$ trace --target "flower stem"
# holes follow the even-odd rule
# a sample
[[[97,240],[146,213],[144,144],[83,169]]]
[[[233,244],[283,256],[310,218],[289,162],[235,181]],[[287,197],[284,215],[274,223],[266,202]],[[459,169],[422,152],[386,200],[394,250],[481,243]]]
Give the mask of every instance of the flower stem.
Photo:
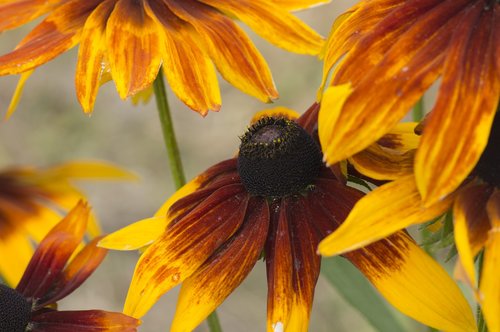
[[[161,68],[153,84],[154,91],[162,129],[165,144],[167,151],[171,172],[176,189],[178,189],[185,184],[185,177],[180,154],[175,134],[166,92],[162,71]],[[223,332],[216,312],[215,310],[206,318],[211,332]]]
[[[422,120],[424,116],[424,97],[422,96],[417,102],[413,108],[413,113],[412,111],[413,117],[413,121],[418,122]]]
[[[161,68],[154,82],[153,86],[162,129],[164,138],[164,140],[167,151],[172,177],[177,190],[185,184],[185,178],[178,146],[172,122],[163,76]]]

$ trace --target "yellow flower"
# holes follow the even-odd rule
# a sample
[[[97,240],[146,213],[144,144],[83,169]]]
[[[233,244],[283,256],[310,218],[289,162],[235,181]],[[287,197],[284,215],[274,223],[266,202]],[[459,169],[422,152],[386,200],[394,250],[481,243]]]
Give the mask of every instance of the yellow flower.
[[[176,312],[171,331],[191,331],[229,296],[246,277],[260,257],[265,257],[268,288],[267,331],[307,331],[316,282],[320,271],[320,257],[315,253],[319,241],[340,226],[354,204],[365,194],[348,186],[338,164],[328,169],[322,163],[320,150],[314,137],[318,107],[316,103],[298,120],[292,111],[282,108],[257,114],[253,124],[242,137],[238,156],[221,162],[211,167],[182,188],[162,206],[153,218],[142,220],[104,238],[98,245],[111,249],[132,250],[149,245],[137,263],[123,312],[137,318],[144,316],[161,296],[178,284],[182,283]],[[474,327],[474,320],[471,310],[456,285],[443,269],[402,231],[346,256],[381,292],[398,309],[424,323],[444,330],[471,331]]]
[[[362,0],[336,21],[326,48],[323,85],[331,68],[343,56],[332,75],[331,85],[351,83],[353,90],[342,109],[326,123],[331,137],[326,148],[325,156],[329,163],[334,163],[361,151],[381,137],[402,119],[431,85],[439,79],[439,89],[436,102],[428,119],[415,160],[415,174],[418,188],[426,204],[432,204],[456,189],[474,167],[486,145],[489,132],[500,96],[500,4],[498,0],[444,0],[422,1],[390,0]]]
[[[489,331],[500,331],[500,171],[500,155],[497,150],[500,143],[500,113],[497,112],[490,134],[488,143],[474,169],[459,186],[458,188],[444,199],[429,205],[423,205],[412,168],[405,167],[396,173],[389,170],[396,168],[391,157],[385,160],[361,152],[351,159],[354,165],[364,172],[379,179],[394,179],[394,181],[383,185],[368,194],[357,203],[346,220],[336,231],[321,242],[318,251],[327,256],[345,253],[367,245],[411,225],[422,223],[436,218],[452,208],[454,221],[454,235],[459,257],[455,271],[456,277],[468,283],[476,292],[476,297],[482,308]],[[484,249],[484,261],[480,274],[479,285],[475,272],[474,257]],[[414,159],[411,153],[404,156],[409,160]]]
[[[60,311],[56,310],[58,301],[64,298],[78,288],[94,271],[106,256],[107,250],[96,247],[99,238],[95,239],[80,250],[77,250],[81,243],[90,215],[90,209],[86,203],[80,202],[68,213],[68,215],[55,225],[41,242],[29,263],[18,285],[13,289],[0,283],[0,331],[16,332],[71,331],[110,331],[135,332],[141,321],[120,313],[100,310]]]
[[[112,165],[98,162],[72,162],[41,169],[25,167],[19,167],[7,169],[0,172],[0,275],[8,284],[13,285],[17,284],[33,253],[32,241],[39,242],[56,223],[60,221],[60,211],[69,211],[84,195],[71,183],[75,180],[86,179],[133,179],[133,175]],[[100,231],[98,224],[92,216],[88,232],[93,236],[99,235]],[[15,261],[8,257],[16,257]]]
[[[23,39],[13,52],[0,56],[0,75],[24,73],[14,99],[15,105],[25,80],[32,70],[80,43],[75,78],[77,97],[85,112],[92,111],[100,82],[113,78],[120,97],[124,99],[149,87],[162,67],[173,91],[187,106],[205,116],[209,110],[218,111],[221,103],[215,67],[226,80],[239,89],[263,101],[269,101],[278,97],[269,69],[264,59],[242,29],[230,19],[236,18],[242,21],[258,34],[273,44],[292,52],[308,54],[319,54],[324,39],[289,12],[329,1],[327,0],[297,0],[293,1],[247,0],[234,1],[224,0],[69,0],[27,1],[13,0],[0,3],[0,32],[20,26],[44,14],[49,15]]]

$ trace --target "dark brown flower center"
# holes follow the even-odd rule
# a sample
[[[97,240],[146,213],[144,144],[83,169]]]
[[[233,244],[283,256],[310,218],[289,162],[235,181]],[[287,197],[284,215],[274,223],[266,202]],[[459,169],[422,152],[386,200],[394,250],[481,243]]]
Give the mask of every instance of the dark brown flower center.
[[[282,197],[302,192],[313,182],[318,173],[321,166],[321,153],[318,146],[307,132],[293,121],[287,119],[266,117],[260,120],[255,124],[242,136],[238,160],[238,170],[242,181],[248,192],[254,195],[268,197]]]
[[[29,322],[31,315],[31,304],[19,293],[15,290],[5,285],[0,284],[0,332],[24,332]]]
[[[486,182],[500,189],[500,113],[497,111],[490,133],[488,143],[479,160],[473,172],[476,175]]]

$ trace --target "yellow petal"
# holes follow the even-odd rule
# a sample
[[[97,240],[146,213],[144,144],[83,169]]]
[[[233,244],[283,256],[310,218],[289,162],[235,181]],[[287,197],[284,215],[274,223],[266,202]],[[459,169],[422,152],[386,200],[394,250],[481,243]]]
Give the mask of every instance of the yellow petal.
[[[283,117],[291,120],[295,120],[299,118],[300,114],[293,110],[285,107],[278,106],[270,109],[266,109],[258,112],[253,116],[250,122],[250,126],[257,122],[261,119],[267,117]]]
[[[10,103],[7,110],[5,117],[6,120],[10,118],[10,117],[15,111],[16,110],[24,89],[25,84],[27,80],[31,75],[34,71],[35,70],[29,70],[29,71],[22,73],[13,95]]]
[[[411,175],[413,174],[413,169],[415,150],[408,151],[402,154],[397,152],[388,150],[383,148],[377,144],[372,144],[364,150],[352,156],[349,160],[356,169],[359,172],[374,179],[381,180],[394,180],[404,176]]]
[[[414,242],[405,232],[401,231],[383,240],[345,255],[373,284],[390,303],[403,313],[429,326],[445,331],[477,331],[472,311],[467,301],[454,281],[438,263],[420,248]]]
[[[26,268],[32,256],[34,251],[30,242],[26,234],[13,230],[10,233],[0,236],[0,261],[0,275],[10,287],[15,287],[18,283],[23,275]]]
[[[151,244],[161,236],[165,230],[167,225],[167,218],[165,217],[154,217],[141,220],[112,233],[103,238],[98,244],[99,247],[116,250],[136,250]]]
[[[386,134],[376,142],[378,144],[386,148],[392,149],[401,152],[405,152],[411,150],[417,149],[419,145],[420,141],[420,136],[415,133],[415,129],[420,124],[416,122],[403,122],[399,123]]]
[[[330,2],[330,0],[274,0],[271,2],[275,4],[278,6],[287,10],[292,10],[290,11],[304,9],[316,6]]]
[[[500,331],[500,282],[499,278],[500,274],[500,191],[497,189],[488,202],[487,209],[492,227],[488,234],[488,240],[486,244],[484,255],[483,266],[481,273],[479,301],[480,301],[485,319],[487,323],[489,331]]]
[[[111,180],[133,180],[137,179],[137,176],[130,172],[110,163],[99,161],[77,161],[73,162],[68,162],[51,167],[46,169],[42,172],[41,177],[53,178],[66,179],[94,179],[98,180],[102,179]]]
[[[450,197],[426,208],[422,205],[413,175],[406,176],[382,186],[369,193],[358,201],[347,218],[338,229],[321,241],[318,249],[321,254],[329,256],[341,254],[351,250],[357,249],[387,236],[399,230],[409,226],[431,220],[444,212],[451,206],[452,198]]]

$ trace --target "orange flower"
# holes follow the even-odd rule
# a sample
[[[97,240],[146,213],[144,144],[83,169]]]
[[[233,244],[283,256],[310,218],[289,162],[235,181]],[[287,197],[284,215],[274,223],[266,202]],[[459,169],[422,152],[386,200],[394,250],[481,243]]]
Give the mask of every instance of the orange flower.
[[[97,310],[73,311],[58,311],[56,302],[64,298],[80,286],[94,271],[105,257],[108,250],[96,247],[97,238],[87,245],[72,258],[71,258],[81,243],[90,214],[90,209],[85,203],[79,202],[47,235],[40,244],[29,264],[21,280],[15,289],[0,283],[0,331],[17,332],[44,332],[48,331],[69,332],[110,332],[114,331],[127,332],[135,332],[141,321],[120,313]]]
[[[77,67],[75,76],[77,97],[85,112],[92,111],[100,82],[108,80],[110,73],[120,96],[124,99],[150,87],[161,65],[173,91],[186,105],[205,116],[209,110],[218,111],[221,103],[214,65],[223,77],[234,86],[263,101],[269,101],[278,97],[269,69],[264,59],[244,32],[229,17],[238,18],[269,42],[292,52],[308,54],[318,54],[323,44],[322,38],[288,11],[309,7],[329,0],[297,0],[293,1],[247,0],[236,1],[224,0],[52,0],[48,1],[24,0],[13,0],[0,3],[0,32],[20,26],[44,14],[49,15],[23,39],[13,52],[0,56],[0,75],[24,73],[13,101],[15,105],[25,80],[32,70],[80,43]]]
[[[327,44],[324,71],[324,83],[332,66],[344,56],[334,71],[331,85],[350,83],[353,90],[341,109],[321,124],[331,133],[324,144],[326,160],[331,164],[358,153],[384,135],[406,115],[410,109],[436,80],[440,79],[437,100],[427,121],[420,145],[415,157],[415,172],[418,189],[427,205],[435,202],[456,189],[473,169],[486,145],[488,136],[500,95],[500,4],[498,0],[363,0],[338,19]],[[326,102],[333,94],[325,95],[322,102]]]

